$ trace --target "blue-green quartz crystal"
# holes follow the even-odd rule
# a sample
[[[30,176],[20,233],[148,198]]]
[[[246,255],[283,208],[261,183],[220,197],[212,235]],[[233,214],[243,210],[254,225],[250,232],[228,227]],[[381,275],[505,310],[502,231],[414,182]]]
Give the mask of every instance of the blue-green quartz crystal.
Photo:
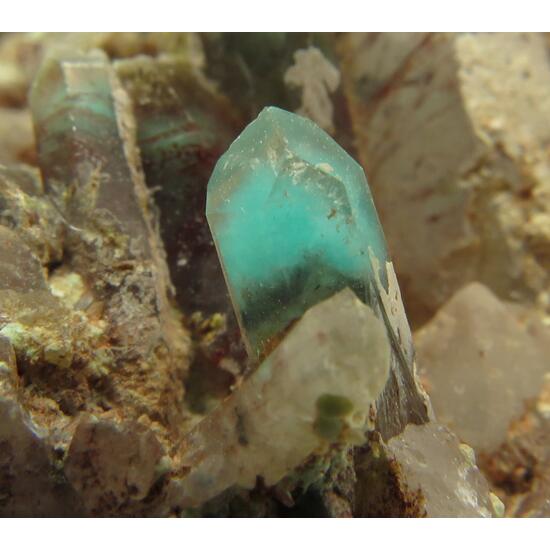
[[[399,432],[408,421],[424,422],[426,413],[424,403],[414,382],[412,345],[409,337],[402,335],[390,316],[387,294],[389,290],[386,264],[389,260],[382,230],[363,170],[336,142],[310,120],[274,107],[267,107],[241,134],[218,161],[208,185],[207,215],[232,299],[250,355],[257,361],[268,355],[294,321],[300,318],[309,308],[346,287],[350,288],[385,321],[393,347],[392,372],[385,394],[378,406],[381,432],[387,437]]]
[[[363,301],[368,301],[368,281],[372,276],[369,247],[383,266],[387,258],[384,238],[363,171],[332,139],[309,120],[276,108],[266,108],[244,131],[217,163],[208,188],[207,216],[216,242],[232,297],[251,353],[256,356],[261,356],[269,341],[312,306],[347,286],[351,287]]]

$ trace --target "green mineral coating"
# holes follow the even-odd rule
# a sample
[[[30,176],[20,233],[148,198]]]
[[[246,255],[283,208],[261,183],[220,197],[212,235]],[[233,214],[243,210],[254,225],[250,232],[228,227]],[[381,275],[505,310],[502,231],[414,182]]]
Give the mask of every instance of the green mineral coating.
[[[353,403],[345,396],[329,394],[323,394],[318,399],[316,404],[317,408],[317,418],[314,425],[314,429],[319,436],[330,441],[334,441],[338,439],[344,427],[343,417],[347,416],[353,411],[354,407]]]
[[[7,324],[0,330],[0,334],[8,339],[15,350],[18,351],[26,357],[31,362],[37,361],[40,357],[41,351],[40,341],[37,336],[32,330],[17,322],[12,322]]]
[[[252,357],[261,357],[270,341],[278,336],[294,320],[300,318],[307,309],[346,287],[352,288],[361,300],[370,304],[378,298],[373,291],[374,275],[370,260],[369,251],[384,265],[388,258],[384,237],[363,170],[331,137],[306,118],[269,106],[243,131],[217,163],[208,185],[207,216],[242,331]]]
[[[335,417],[323,416],[319,416],[314,425],[315,432],[322,438],[331,441],[337,441],[344,427],[344,422],[339,418]]]
[[[329,394],[322,394],[317,401],[317,408],[320,415],[328,417],[342,417],[346,416],[352,412],[354,408],[353,404],[349,399],[344,396]]]

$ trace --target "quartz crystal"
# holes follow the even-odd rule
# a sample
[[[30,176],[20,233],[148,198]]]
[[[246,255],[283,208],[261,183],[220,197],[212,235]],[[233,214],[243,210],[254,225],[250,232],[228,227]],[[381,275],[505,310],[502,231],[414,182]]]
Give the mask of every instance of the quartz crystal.
[[[281,343],[238,390],[186,437],[183,465],[192,469],[182,480],[184,506],[196,506],[234,485],[253,489],[258,475],[262,477],[267,486],[274,485],[313,454],[326,452],[330,444],[337,442],[361,443],[369,420],[369,409],[384,387],[389,373],[390,349],[384,326],[369,307],[359,301],[348,288],[310,309],[295,325]]]
[[[128,95],[122,88],[106,55],[100,51],[89,54],[73,54],[50,58],[43,63],[31,90],[30,101],[36,132],[39,164],[50,201],[56,207],[65,223],[68,246],[77,250],[72,267],[92,286],[93,298],[102,301],[111,318],[120,317],[116,336],[120,345],[148,350],[162,338],[161,331],[171,323],[167,296],[170,286],[162,246],[153,218],[149,194],[145,184],[135,137],[135,124]],[[117,248],[116,261],[125,268],[111,272],[112,256],[104,242]],[[147,326],[147,337],[139,333]]]
[[[259,357],[268,349],[270,340],[313,305],[348,285],[365,301],[369,301],[369,283],[374,277],[369,251],[382,263],[387,259],[384,239],[364,175],[360,167],[324,133],[307,120],[275,108],[267,108],[240,136],[218,162],[209,184],[207,214],[220,255],[233,300],[252,354]]]
[[[371,434],[368,445],[355,449],[354,464],[357,482],[355,488],[355,517],[486,517],[502,515],[502,502],[491,492],[487,482],[476,465],[474,451],[465,444],[461,444],[458,438],[444,426],[433,420],[421,425],[409,424],[403,432],[393,437],[386,443],[380,441],[376,434]]]
[[[100,52],[88,55],[75,55],[49,59],[43,65],[31,89],[30,100],[37,140],[39,163],[47,190],[60,194],[58,202],[67,201],[67,207],[64,213],[68,221],[78,229],[82,229],[91,213],[106,213],[126,230],[132,239],[132,247],[138,253],[146,255],[150,250],[147,226],[140,202],[145,202],[146,198],[144,185],[140,197],[135,182],[135,168],[131,166],[132,155],[137,154],[127,137],[131,132],[131,122],[124,115],[128,99],[115,80],[115,75],[105,54]]]
[[[509,424],[523,415],[526,401],[537,396],[542,386],[543,376],[548,370],[548,352],[515,314],[488,289],[479,283],[472,283],[459,291],[438,313],[432,321],[415,334],[419,361],[435,412],[441,422],[449,426],[460,438],[478,451],[493,452],[504,442]]]
[[[159,210],[160,231],[165,248],[172,281],[176,290],[176,298],[184,313],[190,315],[199,310],[206,315],[223,312],[233,314],[222,273],[205,217],[206,187],[215,163],[237,134],[242,123],[235,121],[230,102],[203,79],[198,77],[193,66],[186,58],[166,56],[160,59],[141,56],[135,59],[119,61],[115,65],[117,74],[132,100],[137,126],[137,138],[147,186],[155,192],[155,203]]]
[[[218,162],[208,185],[207,215],[237,315],[251,356],[260,361],[277,343],[286,329],[311,307],[346,287],[351,288],[360,299],[371,306],[386,323],[389,337],[393,344],[392,369],[396,375],[387,390],[396,400],[382,402],[382,431],[387,435],[398,432],[410,418],[417,422],[425,420],[425,406],[414,384],[412,343],[399,291],[387,252],[382,231],[363,170],[343,149],[311,121],[271,106],[263,110],[257,119],[251,123]]]
[[[244,124],[236,118],[231,103],[207,81],[199,75],[188,57],[181,55],[156,58],[142,56],[133,59],[118,61],[115,65],[118,76],[132,100],[137,126],[137,138],[147,186],[154,194],[155,204],[159,212],[159,227],[177,303],[184,315],[192,321],[187,324],[197,345],[186,381],[186,399],[195,411],[204,412],[216,399],[227,396],[236,376],[246,364],[246,353],[205,214],[207,183],[216,162]]]
[[[405,485],[409,491],[416,491],[421,495],[427,517],[489,517],[497,515],[487,482],[477,467],[473,450],[465,445],[460,445],[457,437],[443,426],[435,422],[430,422],[421,426],[409,425],[402,434],[391,439],[388,445],[390,452],[401,468],[401,483]]]

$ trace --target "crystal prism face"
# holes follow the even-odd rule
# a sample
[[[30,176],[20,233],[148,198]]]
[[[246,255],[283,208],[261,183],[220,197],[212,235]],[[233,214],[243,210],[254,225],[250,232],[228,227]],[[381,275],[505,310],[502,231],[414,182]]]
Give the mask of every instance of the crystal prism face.
[[[375,300],[372,292],[374,277],[371,259],[372,254],[383,267],[387,260],[385,241],[363,170],[336,142],[309,120],[274,107],[263,110],[255,121],[250,124],[219,160],[208,185],[207,215],[235,307],[251,354],[259,358],[271,348],[273,339],[312,306],[346,287],[351,288],[367,304]]]

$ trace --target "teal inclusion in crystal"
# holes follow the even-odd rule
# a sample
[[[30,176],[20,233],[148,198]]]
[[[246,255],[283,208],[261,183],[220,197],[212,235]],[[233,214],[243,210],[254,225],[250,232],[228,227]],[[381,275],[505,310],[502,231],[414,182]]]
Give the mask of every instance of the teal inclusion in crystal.
[[[269,106],[242,133],[219,160],[208,185],[207,215],[237,314],[251,354],[258,359],[268,351],[273,340],[310,307],[345,287],[350,287],[367,304],[376,300],[369,249],[383,266],[387,258],[385,241],[363,170],[336,142],[309,120]]]

